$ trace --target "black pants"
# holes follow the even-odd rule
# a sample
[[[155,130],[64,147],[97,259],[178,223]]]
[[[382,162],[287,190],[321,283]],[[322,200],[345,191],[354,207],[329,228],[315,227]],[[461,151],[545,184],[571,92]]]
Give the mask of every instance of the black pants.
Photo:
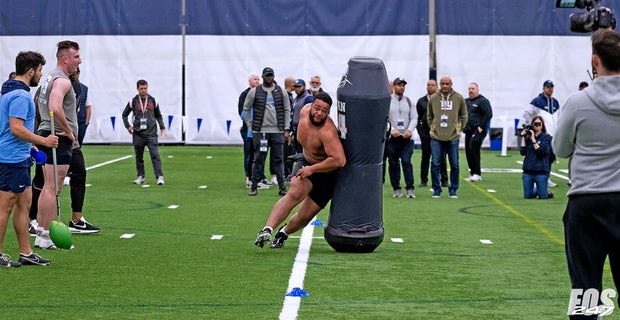
[[[602,291],[602,278],[605,261],[608,255],[614,283],[616,288],[620,288],[620,216],[617,211],[620,206],[620,193],[597,194],[570,196],[563,218],[565,233],[565,248],[569,273],[573,289],[581,289],[585,290],[592,288]],[[589,319],[591,318],[574,316],[570,319]]]
[[[284,167],[283,156],[285,139],[282,133],[253,133],[254,159],[252,167],[252,187],[256,188],[264,173],[263,170],[268,152],[260,152],[260,142],[262,138],[267,140],[270,156],[273,162],[273,170],[275,171],[280,189],[285,188],[284,183],[285,178],[284,175]]]
[[[67,176],[71,177],[70,184],[71,204],[73,212],[82,212],[85,195],[86,185],[86,169],[83,154],[80,147],[72,149],[72,156],[68,171]],[[38,200],[44,184],[44,176],[42,166],[37,164],[35,170],[35,172],[32,183],[32,200],[29,215],[30,220],[34,220],[37,219],[38,209]]]
[[[467,161],[470,173],[470,175],[481,175],[480,154],[481,146],[483,141],[487,133],[484,129],[480,134],[477,130],[465,132],[465,148]]]

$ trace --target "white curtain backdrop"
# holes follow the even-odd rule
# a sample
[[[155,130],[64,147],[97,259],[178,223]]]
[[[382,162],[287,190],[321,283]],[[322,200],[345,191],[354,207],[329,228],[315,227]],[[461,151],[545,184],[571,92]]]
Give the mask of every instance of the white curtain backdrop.
[[[414,102],[425,93],[429,55],[428,36],[187,36],[186,41],[186,102],[185,118],[182,113],[182,36],[0,36],[0,76],[5,77],[14,67],[14,58],[20,50],[40,51],[47,59],[44,74],[55,67],[55,44],[68,38],[81,44],[81,81],[89,87],[89,99],[92,105],[91,123],[85,139],[86,143],[131,143],[131,138],[122,124],[121,113],[128,100],[136,94],[136,81],[143,78],[149,82],[149,93],[158,99],[168,131],[164,143],[210,144],[242,144],[238,129],[242,123],[237,113],[238,96],[247,86],[247,77],[252,71],[259,74],[264,66],[271,66],[275,71],[276,81],[282,85],[286,75],[304,79],[308,85],[309,78],[314,75],[321,76],[323,89],[332,95],[335,102],[337,86],[350,58],[356,56],[372,56],[383,60],[390,80],[401,75],[408,81],[405,94]],[[451,36],[437,36],[437,76],[451,75],[455,89],[466,97],[468,84],[473,81],[479,83],[481,93],[490,100],[494,111],[491,127],[502,127],[506,118],[514,131],[514,118],[520,118],[523,108],[542,91],[542,82],[551,78],[555,83],[555,96],[562,104],[571,93],[577,91],[578,82],[589,79],[591,49],[588,36]],[[509,146],[516,146],[516,140],[507,142]],[[331,116],[336,112],[334,104]]]

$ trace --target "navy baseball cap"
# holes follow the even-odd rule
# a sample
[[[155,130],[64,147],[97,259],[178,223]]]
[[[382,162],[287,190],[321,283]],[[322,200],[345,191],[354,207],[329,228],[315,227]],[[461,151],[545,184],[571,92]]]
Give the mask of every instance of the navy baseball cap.
[[[547,80],[543,83],[543,87],[554,87],[554,83],[550,80]]]
[[[306,86],[305,81],[302,79],[297,79],[294,84],[293,86],[295,87],[299,87]]]
[[[407,81],[401,77],[397,77],[395,80],[394,78],[393,85],[397,85],[401,83],[403,83],[405,86],[407,83]]]

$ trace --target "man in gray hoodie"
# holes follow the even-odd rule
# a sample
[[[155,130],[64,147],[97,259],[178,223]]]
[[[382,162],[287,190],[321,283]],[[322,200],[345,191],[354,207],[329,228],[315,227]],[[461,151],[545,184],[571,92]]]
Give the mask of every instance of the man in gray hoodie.
[[[608,30],[599,30],[592,34],[592,65],[599,74],[589,87],[572,95],[566,102],[558,121],[553,142],[553,148],[557,156],[564,158],[570,157],[571,187],[568,192],[568,202],[563,218],[565,230],[565,246],[569,273],[572,284],[571,298],[568,310],[568,315],[579,315],[582,309],[580,296],[590,288],[601,290],[603,270],[606,258],[608,255],[616,288],[620,288],[620,275],[617,268],[620,256],[620,171],[617,166],[620,161],[620,145],[618,141],[618,128],[620,124],[620,33]]]

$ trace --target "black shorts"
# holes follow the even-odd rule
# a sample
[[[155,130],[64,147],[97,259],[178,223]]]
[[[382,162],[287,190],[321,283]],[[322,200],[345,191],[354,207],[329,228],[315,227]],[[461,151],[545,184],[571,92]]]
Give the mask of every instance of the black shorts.
[[[68,137],[58,135],[59,143],[56,149],[57,163],[59,165],[68,165],[71,163],[72,151],[72,141]],[[42,145],[37,145],[37,148],[42,151],[46,154],[47,158],[46,164],[53,164],[52,148],[47,147]],[[40,130],[36,133],[44,138],[48,136],[52,133],[48,130]]]
[[[312,189],[308,196],[322,209],[326,206],[329,201],[333,198],[335,188],[336,174],[338,170],[336,170],[326,173],[313,173],[311,176],[307,178],[312,184]],[[292,176],[294,176],[299,169],[303,166],[309,165],[309,163],[304,159],[297,161],[294,170],[293,168]]]

